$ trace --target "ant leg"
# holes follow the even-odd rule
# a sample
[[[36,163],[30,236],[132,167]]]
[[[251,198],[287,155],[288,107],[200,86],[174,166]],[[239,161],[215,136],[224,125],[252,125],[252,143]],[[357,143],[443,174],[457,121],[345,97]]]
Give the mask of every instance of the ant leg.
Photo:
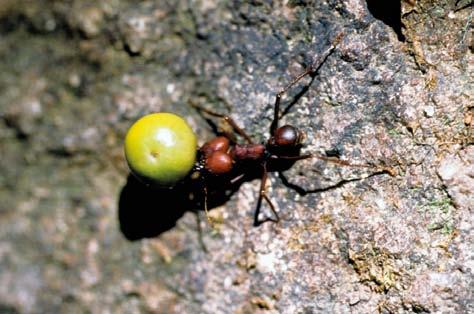
[[[207,187],[204,183],[203,187],[204,201],[204,208],[206,217],[208,222],[212,229],[216,230],[215,225],[213,219],[209,216],[208,205],[208,192]]]
[[[278,213],[277,213],[273,204],[269,198],[266,194],[266,182],[268,177],[268,173],[266,165],[266,161],[262,165],[263,169],[263,173],[260,186],[259,195],[256,208],[254,215],[254,226],[259,226],[259,225],[268,221],[278,222],[280,219]],[[262,221],[259,221],[258,217],[259,215],[262,202],[262,199],[266,201],[273,213],[275,217],[274,219],[270,218],[267,218]]]
[[[203,205],[206,217],[208,222],[212,229],[215,229],[215,227],[213,219],[210,217],[208,209],[208,188],[207,188],[205,176],[200,176],[200,182],[199,182],[202,187],[203,197]]]
[[[273,136],[275,131],[278,127],[280,116],[280,102],[283,95],[287,93],[289,89],[299,82],[302,78],[308,75],[313,74],[317,71],[327,58],[334,50],[343,37],[343,32],[340,32],[335,38],[329,47],[320,55],[301,73],[292,79],[292,81],[279,91],[276,95],[274,106],[274,115],[273,120],[270,127],[270,135]]]
[[[276,159],[291,160],[295,161],[300,160],[312,158],[316,158],[324,161],[334,163],[343,166],[363,168],[376,169],[374,170],[385,172],[392,176],[396,176],[396,171],[390,167],[378,167],[365,164],[353,164],[347,161],[319,155],[311,154],[304,154],[306,155],[292,156],[271,156],[270,159]]]
[[[347,161],[319,155],[313,155],[312,157],[329,162],[330,162],[343,166],[374,169],[375,170],[387,173],[391,176],[396,176],[396,170],[390,167],[381,167],[373,166],[365,164],[353,164]]]
[[[205,108],[193,103],[190,104],[198,110],[206,113],[212,116],[223,119],[223,120],[231,126],[235,132],[244,138],[249,144],[253,144],[253,142],[249,135],[246,134],[244,130],[240,127],[238,125],[230,116],[218,113],[206,108]]]
[[[200,214],[196,212],[195,214],[197,226],[198,238],[199,243],[205,253],[208,253],[208,250],[204,242],[203,237],[203,231],[201,225],[201,220],[199,215]]]

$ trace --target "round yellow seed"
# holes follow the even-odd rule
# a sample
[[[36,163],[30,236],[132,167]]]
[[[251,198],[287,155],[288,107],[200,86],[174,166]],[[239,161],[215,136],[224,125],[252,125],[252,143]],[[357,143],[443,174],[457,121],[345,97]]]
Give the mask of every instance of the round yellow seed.
[[[190,126],[180,117],[171,113],[152,113],[141,118],[132,125],[126,134],[124,147],[126,159],[131,170],[137,177],[148,183],[165,187],[171,187],[184,178],[192,168],[196,160],[197,142],[196,136]]]

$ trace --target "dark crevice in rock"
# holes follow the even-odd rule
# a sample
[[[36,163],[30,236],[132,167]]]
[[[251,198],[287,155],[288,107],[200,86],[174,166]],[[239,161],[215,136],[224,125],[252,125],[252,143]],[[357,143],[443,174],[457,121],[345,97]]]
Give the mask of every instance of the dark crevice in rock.
[[[17,116],[12,116],[7,114],[3,117],[4,125],[8,128],[12,129],[15,133],[16,138],[21,141],[23,141],[28,140],[28,139],[30,135],[28,131],[23,127],[22,126]]]
[[[21,312],[16,309],[16,308],[10,305],[6,304],[0,304],[0,313],[7,314],[16,314]]]
[[[137,57],[141,55],[140,51],[134,51],[130,46],[128,43],[124,42],[123,47],[124,51],[131,57]]]
[[[380,20],[387,25],[392,28],[397,35],[398,39],[403,42],[405,41],[405,37],[402,32],[401,11],[401,4],[400,0],[379,1],[377,0],[367,0],[368,9],[373,16],[375,18]]]
[[[474,1],[470,0],[463,1],[461,0],[457,0],[454,6],[455,7],[454,12],[457,12],[468,8],[474,6]]]
[[[0,18],[0,34],[1,34],[5,35],[18,29],[18,26],[23,24],[24,22],[24,17],[20,16],[6,16],[8,17],[4,17]]]
[[[46,11],[39,15],[30,15],[13,10],[0,15],[0,34],[7,35],[16,31],[21,30],[33,35],[40,36],[59,36],[67,40],[72,40],[89,39],[85,31],[80,28],[59,13]],[[108,39],[114,35],[104,31],[104,38],[107,43]],[[109,40],[111,44],[113,42]]]

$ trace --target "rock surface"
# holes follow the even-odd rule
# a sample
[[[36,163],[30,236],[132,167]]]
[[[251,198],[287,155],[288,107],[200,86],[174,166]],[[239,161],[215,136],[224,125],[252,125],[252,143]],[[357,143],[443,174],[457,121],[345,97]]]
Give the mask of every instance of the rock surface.
[[[474,141],[472,5],[469,1],[402,1],[396,10],[382,10],[375,1],[187,1],[98,1],[8,0],[0,2],[0,154],[0,312],[19,313],[142,313],[367,313],[474,312],[472,284],[473,277]],[[150,191],[129,177],[122,151],[123,136],[128,126],[141,115],[156,111],[171,111],[185,116],[203,142],[214,134],[206,119],[188,105],[191,100],[220,112],[229,113],[257,142],[267,139],[275,93],[316,58],[341,31],[345,36],[314,77],[304,79],[282,100],[283,122],[301,127],[307,135],[304,151],[323,153],[330,150],[350,162],[395,168],[394,176],[368,169],[335,166],[317,159],[298,162],[280,176],[272,172],[268,192],[282,220],[278,224],[266,223],[256,229],[252,225],[259,180],[247,181],[209,212],[216,225],[210,228],[202,211],[196,211],[181,191]],[[271,215],[269,208],[262,207],[262,215]]]

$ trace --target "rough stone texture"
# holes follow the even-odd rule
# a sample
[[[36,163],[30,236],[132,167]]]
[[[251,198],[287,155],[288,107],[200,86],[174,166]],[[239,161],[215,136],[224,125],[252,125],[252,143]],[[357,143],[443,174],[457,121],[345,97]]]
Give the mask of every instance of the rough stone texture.
[[[0,153],[0,313],[138,313],[142,312],[175,313],[404,313],[418,312],[473,313],[473,161],[473,87],[472,4],[468,1],[401,1],[401,16],[379,14],[363,0],[337,1],[130,1],[108,0],[98,1],[8,0],[0,2]],[[322,153],[331,149],[352,162],[394,167],[396,176],[309,160],[296,163],[281,179],[272,174],[268,191],[281,217],[280,223],[252,227],[258,180],[246,182],[211,212],[216,228],[209,227],[202,212],[194,213],[184,193],[150,191],[128,178],[121,145],[126,128],[141,115],[154,111],[171,111],[184,115],[203,141],[214,134],[205,119],[188,105],[190,99],[230,115],[259,142],[267,137],[275,93],[315,58],[341,30],[346,35],[313,79],[307,78],[283,99],[284,121],[301,127],[307,134],[305,150]],[[403,28],[383,23],[394,19],[402,23]]]

